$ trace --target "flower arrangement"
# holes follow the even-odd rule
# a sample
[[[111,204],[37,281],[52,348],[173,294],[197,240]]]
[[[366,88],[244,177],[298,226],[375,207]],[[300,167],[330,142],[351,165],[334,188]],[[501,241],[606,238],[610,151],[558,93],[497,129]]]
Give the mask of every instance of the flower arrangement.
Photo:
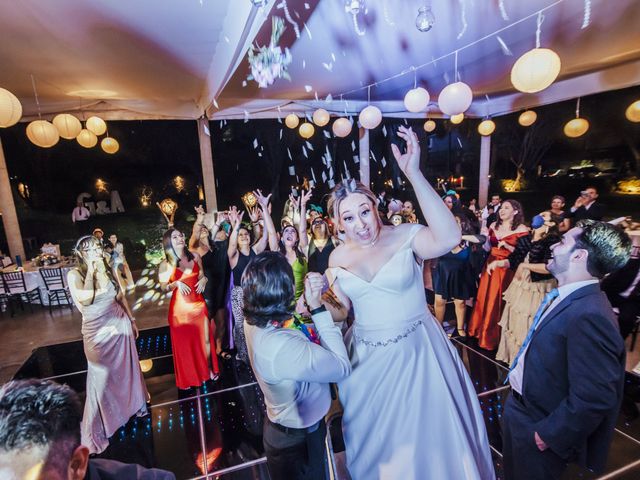
[[[282,78],[291,79],[286,69],[293,59],[287,47],[283,50],[277,45],[285,29],[284,21],[280,17],[274,16],[272,19],[272,32],[270,42],[268,46],[257,47],[252,45],[248,52],[248,59],[251,69],[251,73],[246,80],[255,80],[261,89],[272,85],[276,78]]]
[[[38,266],[46,266],[53,265],[59,263],[60,260],[56,255],[43,253],[35,257],[34,261],[37,267]]]

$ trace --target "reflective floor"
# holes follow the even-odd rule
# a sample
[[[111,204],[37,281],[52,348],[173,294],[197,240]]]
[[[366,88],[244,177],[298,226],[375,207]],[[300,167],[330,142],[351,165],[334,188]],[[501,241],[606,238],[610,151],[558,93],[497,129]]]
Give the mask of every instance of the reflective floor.
[[[261,438],[264,409],[262,396],[249,368],[234,359],[221,362],[222,375],[217,382],[208,382],[200,388],[182,392],[176,389],[168,327],[143,330],[137,342],[138,349],[148,388],[151,394],[151,413],[145,417],[132,419],[114,435],[107,450],[99,456],[173,471],[178,479],[264,479],[268,478]],[[498,478],[502,478],[501,469],[501,443],[500,422],[503,406],[510,388],[503,385],[507,372],[506,367],[492,360],[489,355],[457,339],[453,339],[475,386],[484,415]],[[15,378],[50,378],[69,385],[83,395],[86,379],[86,364],[81,341],[37,348],[16,374]],[[640,422],[627,412],[620,415],[605,475],[598,477],[590,472],[571,467],[564,478],[591,478],[640,479]],[[339,412],[330,425],[334,478],[346,478]],[[640,381],[636,375],[628,375],[628,390],[640,392]]]

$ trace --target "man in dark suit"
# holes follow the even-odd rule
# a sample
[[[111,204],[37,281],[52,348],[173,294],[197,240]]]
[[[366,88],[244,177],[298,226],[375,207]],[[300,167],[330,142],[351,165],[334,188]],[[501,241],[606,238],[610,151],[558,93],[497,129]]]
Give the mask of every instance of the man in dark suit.
[[[604,205],[596,201],[599,195],[597,190],[594,186],[590,186],[581,192],[580,196],[576,200],[573,207],[567,213],[567,217],[572,218],[574,224],[581,220],[587,219],[599,221],[603,219],[605,212]]]
[[[530,331],[512,365],[509,376],[512,392],[506,403],[503,419],[503,454],[505,478],[529,480],[559,478],[569,462],[576,462],[597,472],[604,468],[622,396],[625,365],[625,349],[609,302],[599,286],[599,278],[627,263],[631,249],[631,240],[622,231],[606,223],[584,220],[565,234],[560,242],[552,246],[553,257],[546,266],[558,281],[558,288],[549,293],[534,318]]]

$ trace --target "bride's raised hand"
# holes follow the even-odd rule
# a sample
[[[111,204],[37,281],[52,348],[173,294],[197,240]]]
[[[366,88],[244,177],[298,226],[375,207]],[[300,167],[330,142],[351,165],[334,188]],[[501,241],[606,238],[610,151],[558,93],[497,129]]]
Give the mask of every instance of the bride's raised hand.
[[[400,126],[397,133],[399,137],[406,141],[406,153],[401,153],[397,145],[393,144],[391,145],[393,154],[402,172],[409,178],[413,175],[420,174],[420,170],[419,166],[420,162],[420,148],[417,136],[411,128]]]

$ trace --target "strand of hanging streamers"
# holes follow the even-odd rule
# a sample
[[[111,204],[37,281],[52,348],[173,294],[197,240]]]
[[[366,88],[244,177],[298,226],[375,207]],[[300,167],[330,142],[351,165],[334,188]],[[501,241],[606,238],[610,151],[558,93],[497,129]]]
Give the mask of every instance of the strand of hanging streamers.
[[[504,3],[504,0],[499,0],[499,9],[503,20],[508,21],[509,19]]]
[[[541,11],[540,13],[539,11],[537,19],[536,36],[536,48],[540,48],[540,44],[541,28],[543,21],[544,23],[544,18],[545,18]]]
[[[357,15],[353,13],[352,12],[353,23],[355,32],[360,36],[364,36],[365,35],[365,31],[360,30],[357,19]]]
[[[414,69],[418,70],[428,66],[436,64],[439,61],[447,58],[486,40],[493,37],[497,36],[501,33],[517,25],[537,16],[541,16],[543,12],[549,10],[561,4],[566,0],[556,0],[555,2],[542,8],[541,9],[526,16],[478,39],[468,43],[457,49],[433,59],[423,64],[413,67]],[[404,76],[413,71],[410,67],[396,74],[373,83],[347,91],[338,94],[344,96],[367,89],[368,88],[382,84],[400,77]]]
[[[389,26],[395,27],[395,23],[391,18],[389,14],[388,4],[388,0],[383,0],[383,13],[385,21]]]
[[[583,22],[581,28],[582,29],[584,29],[588,27],[590,23],[591,13],[591,0],[585,0],[584,3],[584,11]]]
[[[35,98],[38,110],[38,115],[40,119],[41,117],[40,106],[39,102],[39,98],[37,92],[35,81],[33,74],[30,74]]]
[[[457,39],[460,40],[466,31],[468,26],[466,18],[466,0],[459,0],[459,2],[461,6],[461,15],[462,29],[458,35],[457,34]]]
[[[296,39],[300,37],[300,31],[298,25],[292,18],[289,12],[288,6],[287,4],[287,0],[282,0],[282,2],[276,7],[279,9],[283,9],[284,14],[287,21],[291,24],[292,24],[296,35]]]
[[[501,48],[503,52],[506,56],[512,56],[513,54],[506,44],[502,38],[498,35],[496,38],[501,47]]]

